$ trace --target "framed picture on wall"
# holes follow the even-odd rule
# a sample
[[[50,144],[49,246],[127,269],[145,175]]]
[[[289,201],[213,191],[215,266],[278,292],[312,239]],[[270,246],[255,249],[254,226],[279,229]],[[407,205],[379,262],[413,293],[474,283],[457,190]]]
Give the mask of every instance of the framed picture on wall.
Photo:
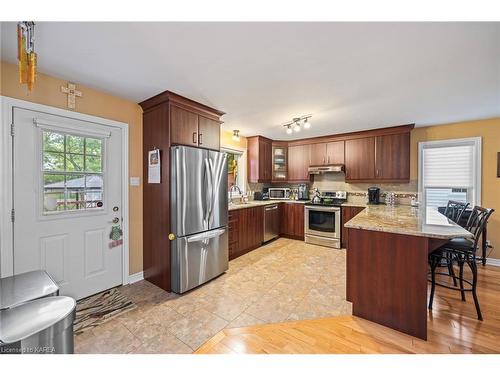
[[[498,152],[497,155],[497,177],[500,177],[500,152]]]

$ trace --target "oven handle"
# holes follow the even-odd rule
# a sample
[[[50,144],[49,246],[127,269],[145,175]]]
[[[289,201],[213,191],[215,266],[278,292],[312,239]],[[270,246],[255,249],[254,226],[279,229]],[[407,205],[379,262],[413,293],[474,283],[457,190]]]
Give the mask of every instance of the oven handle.
[[[325,212],[340,212],[340,207],[330,206],[331,207],[313,206],[305,206],[305,210],[307,211],[309,210],[313,210]]]

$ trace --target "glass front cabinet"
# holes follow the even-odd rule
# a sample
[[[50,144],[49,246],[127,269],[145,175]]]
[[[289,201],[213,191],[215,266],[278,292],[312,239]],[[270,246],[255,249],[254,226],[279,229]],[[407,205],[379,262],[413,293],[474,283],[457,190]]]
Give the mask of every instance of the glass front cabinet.
[[[272,181],[287,181],[287,147],[283,146],[273,145],[272,150],[272,162],[273,168]]]

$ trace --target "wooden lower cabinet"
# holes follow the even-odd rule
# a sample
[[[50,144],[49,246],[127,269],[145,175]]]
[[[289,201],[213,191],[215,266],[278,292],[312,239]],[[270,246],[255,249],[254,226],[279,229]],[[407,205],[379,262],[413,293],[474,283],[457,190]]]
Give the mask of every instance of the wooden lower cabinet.
[[[263,242],[264,228],[264,206],[238,209],[229,211],[228,222],[228,236],[229,258],[231,260],[247,253],[261,246]],[[284,203],[279,203],[280,236],[300,240],[304,240],[304,204],[296,203]]]
[[[229,259],[231,260],[240,256],[260,246],[263,241],[263,232],[264,206],[260,207],[252,207],[229,211],[228,229],[229,229],[228,241],[229,249]]]
[[[341,238],[342,248],[347,248],[348,244],[348,228],[345,228],[344,225],[346,223],[359,213],[364,210],[364,207],[344,206],[343,205],[341,209],[342,223],[342,229]]]
[[[288,203],[284,202],[280,204],[280,234],[284,237],[300,240],[304,240],[304,204],[296,203]]]

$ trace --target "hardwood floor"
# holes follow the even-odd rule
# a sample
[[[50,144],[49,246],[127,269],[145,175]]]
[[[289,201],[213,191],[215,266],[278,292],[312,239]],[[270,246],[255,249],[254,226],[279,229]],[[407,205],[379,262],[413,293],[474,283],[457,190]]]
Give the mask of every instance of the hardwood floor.
[[[471,293],[466,294],[467,302],[461,302],[459,292],[437,287],[433,311],[428,314],[428,340],[424,341],[356,317],[348,316],[289,322],[223,330],[216,335],[197,350],[196,354],[247,354],[291,354],[300,353],[304,354],[325,353],[500,353],[500,267],[480,266],[478,294],[484,318],[482,322],[477,320]]]

